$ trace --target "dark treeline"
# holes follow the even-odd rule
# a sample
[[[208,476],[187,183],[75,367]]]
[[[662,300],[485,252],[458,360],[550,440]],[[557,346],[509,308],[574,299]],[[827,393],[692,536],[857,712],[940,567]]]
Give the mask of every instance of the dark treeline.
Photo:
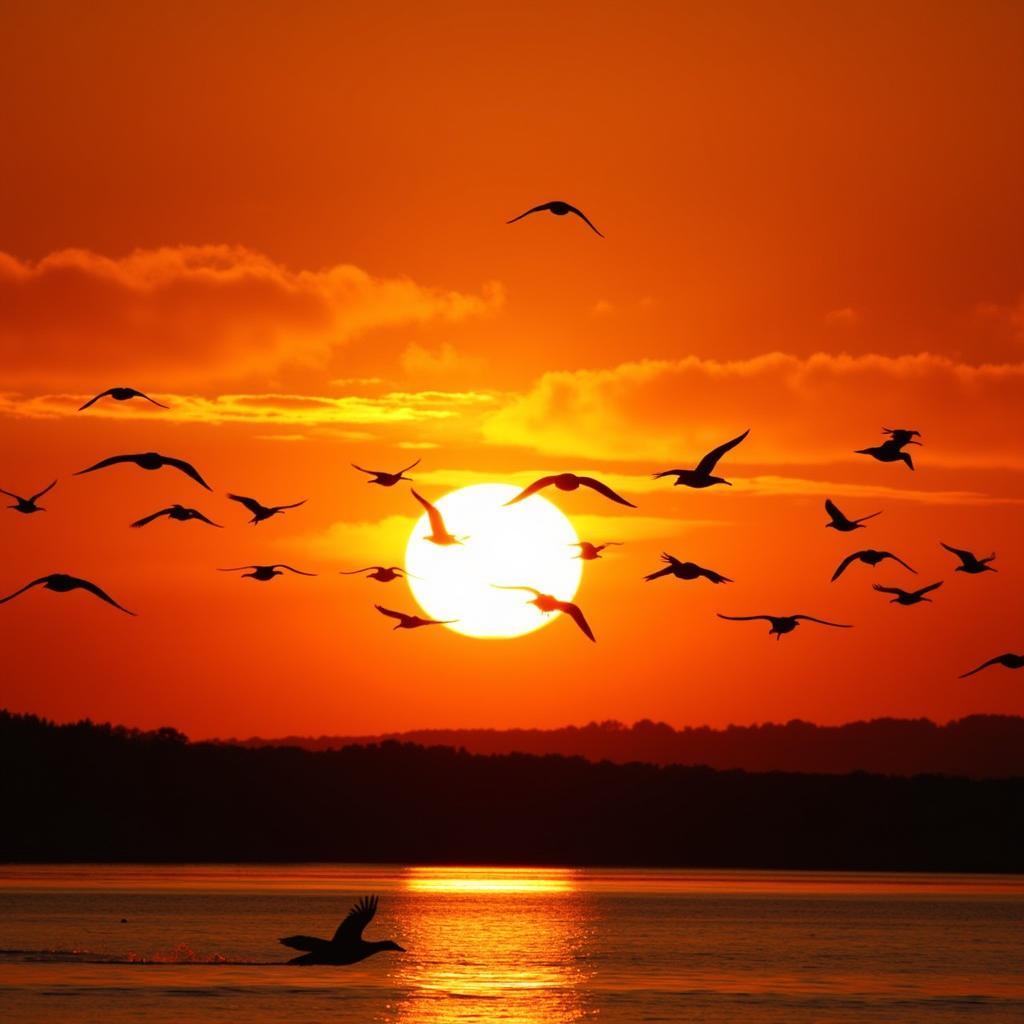
[[[482,755],[394,742],[319,752],[283,747],[246,748],[218,743],[191,743],[172,729],[147,734],[88,722],[58,726],[30,716],[0,713],[0,859],[8,861],[298,861],[599,864],[838,869],[1017,871],[1024,869],[1024,778],[981,781],[949,777],[720,772],[707,768],[601,763],[559,756]]]
[[[1024,717],[976,714],[941,726],[926,719],[878,719],[835,726],[821,726],[797,720],[782,724],[674,729],[666,724],[643,720],[629,727],[614,721],[552,729],[452,729],[424,730],[373,737],[289,737],[275,740],[253,739],[238,741],[247,746],[292,745],[315,751],[393,739],[428,746],[448,746],[479,754],[529,753],[538,755],[559,754],[620,763],[638,762],[707,766],[727,770],[847,773],[857,771],[903,775],[932,773],[984,778],[1024,776]]]

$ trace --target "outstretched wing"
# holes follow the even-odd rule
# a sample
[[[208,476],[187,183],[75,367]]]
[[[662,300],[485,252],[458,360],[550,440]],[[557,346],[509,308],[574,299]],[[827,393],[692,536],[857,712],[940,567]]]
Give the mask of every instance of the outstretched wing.
[[[908,592],[896,587],[888,587],[877,583],[873,584],[873,589],[878,592],[886,593],[900,596],[905,594]]]
[[[414,468],[421,462],[421,458],[419,458],[413,463],[399,471],[399,476],[405,473]]]
[[[569,602],[557,602],[558,610],[571,617],[583,633],[590,639],[596,642],[596,639],[582,611],[576,604]]]
[[[645,581],[651,581],[666,575],[670,575],[673,571],[671,567],[667,567],[644,576]]]
[[[339,574],[349,575],[350,574],[360,574],[364,572],[373,571],[384,568],[380,566],[368,566],[370,567],[365,567],[359,570],[345,571],[339,571]]]
[[[50,491],[56,484],[57,480],[55,479],[52,483],[39,492],[33,495],[28,500],[33,503]]]
[[[702,567],[699,567],[699,574],[703,576],[713,583],[718,584],[735,581],[713,570]]]
[[[807,615],[799,614],[791,617],[795,620],[803,620],[815,622],[821,624],[838,628],[852,628],[852,626],[847,624],[840,624]]]
[[[943,542],[940,542],[941,547],[960,558],[963,562],[968,563],[974,561],[974,556],[972,552],[956,548]]]
[[[738,436],[714,449],[703,457],[698,464],[696,468],[696,472],[702,474],[710,474],[722,456],[742,442],[746,438],[749,433],[749,428]]]
[[[306,952],[311,952],[322,946],[327,944],[325,940],[313,937],[301,935],[295,935],[279,939],[279,942],[287,947]]]
[[[447,530],[440,512],[434,505],[425,499],[414,490],[416,489],[411,489],[411,493],[426,511],[428,517],[432,532],[436,534],[447,534]]]
[[[183,472],[202,486],[208,490],[212,490],[196,469],[189,463],[183,460],[173,458],[163,457],[163,461],[165,465],[173,467]]]
[[[29,589],[37,585],[46,583],[49,577],[45,576],[32,581],[13,593],[1,599],[0,600],[0,604],[5,603],[20,595]]]
[[[235,501],[241,504],[255,515],[265,508],[255,499],[249,497],[228,493],[227,497],[231,500]]]
[[[85,590],[109,604],[127,614],[134,616],[136,613],[130,611],[122,606],[112,598],[101,588],[95,584],[87,580],[81,579],[76,579],[76,588]]]
[[[833,523],[841,524],[847,521],[845,516],[831,499],[825,499],[825,509]]]
[[[0,494],[6,495],[19,501],[23,500],[20,495],[5,490],[0,487]],[[33,498],[29,500],[34,500]]]
[[[492,588],[499,589],[521,591],[531,592],[537,597],[541,596],[541,592],[534,588],[527,586],[507,586],[492,584]]]
[[[916,592],[919,596],[926,594],[937,589],[943,585],[943,581],[939,581],[920,589]]]
[[[658,479],[674,475],[677,476],[684,473],[689,472],[689,470],[681,469],[671,469],[652,474],[653,479]]]
[[[136,390],[134,392],[136,396],[140,397],[161,408],[165,409],[170,408],[156,401],[146,394],[140,391]]]
[[[404,621],[407,617],[405,614],[388,609],[378,604],[375,604],[375,608],[382,614],[400,621]]]
[[[576,207],[570,205],[569,210],[583,220],[598,236],[604,238],[603,234],[599,231],[584,213]]]
[[[375,476],[381,475],[375,471],[366,469],[355,464],[349,464],[354,468],[368,475]]]
[[[125,463],[135,463],[137,457],[134,455],[116,455],[107,458],[81,471],[77,471],[74,475],[80,475],[105,468],[115,465]]]
[[[339,926],[334,935],[332,941],[336,943],[354,943],[360,940],[364,929],[376,914],[378,903],[378,896],[369,896],[359,900]]]
[[[270,567],[273,568],[279,568],[286,569],[291,572],[297,574],[312,577],[317,575],[317,574],[301,571],[294,568],[289,565],[281,563],[277,563]]]
[[[887,551],[882,554],[894,560],[915,575],[917,570],[915,570],[899,557],[890,552]]]
[[[165,508],[146,516],[135,521],[130,524],[132,528],[140,528],[145,526],[160,517],[168,514],[172,510],[169,508]]]
[[[972,670],[961,675],[959,678],[966,678],[975,674],[990,666],[997,664],[1001,664],[1001,655],[988,660]]]
[[[81,406],[80,406],[78,411],[83,411],[88,408],[103,397],[110,395],[113,389],[108,389],[96,395]]]
[[[842,574],[851,563],[859,558],[861,552],[854,552],[843,560],[837,568],[831,578],[831,582],[835,582]]]
[[[768,615],[738,616],[732,616],[721,613],[716,613],[718,617],[733,621],[747,621],[760,620],[773,621],[773,617]]]
[[[530,209],[506,222],[508,224],[514,223],[533,213],[549,210],[552,205],[551,201],[536,206]]]
[[[218,568],[218,571],[240,571],[246,569],[251,569],[256,570],[262,568],[261,566],[253,565],[245,565],[245,566],[225,568]]]
[[[546,487],[554,483],[557,478],[556,474],[538,479],[532,483],[512,499],[504,504],[507,506],[517,503],[531,496]]]
[[[636,508],[636,506],[617,494],[611,487],[596,479],[588,477],[579,477],[579,480],[582,485],[589,487],[608,498],[618,503],[632,508]]]
[[[220,524],[218,524],[211,520],[198,510],[192,508],[193,517],[198,519],[203,522],[218,528],[222,528]]]
[[[275,506],[278,511],[281,511],[298,507],[306,503],[307,499],[303,499],[295,503]]]

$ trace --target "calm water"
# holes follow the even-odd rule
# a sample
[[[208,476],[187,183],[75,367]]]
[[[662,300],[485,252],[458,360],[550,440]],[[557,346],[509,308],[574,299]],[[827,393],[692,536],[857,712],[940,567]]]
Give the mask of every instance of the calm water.
[[[329,866],[289,867],[0,867],[0,1018],[5,1021],[118,1022],[413,1022],[423,1024],[496,1021],[537,1024],[590,1020],[727,1022],[1024,1021],[1024,879],[1003,877],[889,876],[794,873]],[[398,940],[408,953],[383,953],[353,968],[300,968],[281,965],[290,954],[275,938],[299,932],[329,936],[358,894],[379,892],[382,906],[366,936]]]

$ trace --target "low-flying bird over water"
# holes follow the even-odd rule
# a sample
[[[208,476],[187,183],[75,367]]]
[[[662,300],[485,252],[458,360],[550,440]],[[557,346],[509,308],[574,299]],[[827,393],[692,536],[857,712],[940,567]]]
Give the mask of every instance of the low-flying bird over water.
[[[459,620],[439,620],[427,619],[414,615],[410,615],[389,609],[378,604],[374,607],[383,615],[398,620],[398,624],[394,628],[395,630],[402,629],[412,629],[424,626],[446,624],[450,624]]]
[[[891,443],[902,446],[910,444],[920,446],[922,442],[913,440],[914,437],[920,437],[922,433],[918,430],[902,428],[886,428],[882,428],[882,433],[888,435],[889,441],[886,443]]]
[[[957,566],[955,571],[971,574],[979,574],[987,571],[994,572],[998,571],[989,564],[996,556],[994,552],[989,556],[979,559],[972,552],[962,549],[958,549],[940,541],[941,547],[960,558],[961,565]]]
[[[600,552],[611,546],[622,546],[622,542],[606,542],[598,545],[588,541],[579,541],[569,545],[581,548],[579,554],[573,557],[585,560],[594,560],[601,557]]]
[[[825,500],[825,509],[830,518],[830,522],[826,524],[826,528],[832,528],[840,532],[850,532],[863,527],[864,522],[880,514],[880,511],[854,519],[849,519],[830,498]]]
[[[378,566],[370,566],[359,570],[347,571],[339,571],[339,574],[347,575],[368,573],[367,578],[375,580],[382,583],[387,583],[397,579],[403,578],[406,574],[401,567],[394,566],[390,567]]]
[[[217,571],[227,572],[242,571],[248,569],[254,571],[248,572],[243,572],[243,577],[252,578],[258,581],[265,582],[283,574],[280,570],[287,570],[292,573],[312,577],[318,574],[301,571],[281,562],[270,565],[247,565],[239,567],[223,568]]]
[[[873,567],[878,565],[882,560],[892,559],[911,572],[916,574],[916,571],[900,558],[890,552],[871,549],[866,549],[852,553],[846,557],[839,565],[830,579],[834,583],[853,562],[858,561]]]
[[[720,618],[732,621],[750,621],[763,619],[771,623],[770,635],[776,635],[777,641],[782,635],[792,632],[803,620],[837,628],[853,628],[849,625],[836,623],[810,616],[801,614],[786,616],[756,615],[750,616],[731,616],[717,613]]]
[[[49,590],[59,593],[66,593],[76,589],[80,589],[90,593],[123,612],[130,615],[136,615],[122,606],[97,585],[87,580],[61,573],[54,573],[32,581],[8,596],[0,599],[0,604],[6,603],[31,588],[40,585]]]
[[[564,216],[568,214],[573,214],[580,218],[598,235],[603,238],[602,234],[581,210],[564,201],[551,201],[533,207],[505,223],[512,224],[532,214],[542,212],[549,212],[557,216]]]
[[[535,596],[526,603],[534,604],[542,613],[560,612],[569,616],[590,640],[597,641],[581,609],[575,603],[558,600],[554,596],[542,593],[534,588],[526,586],[504,586],[494,585],[496,589],[525,591],[531,593]]]
[[[266,506],[253,498],[229,493],[226,497],[241,504],[251,512],[253,517],[249,521],[253,526],[283,512],[303,505],[308,499],[285,505]]]
[[[910,454],[903,450],[903,444],[897,440],[889,439],[880,445],[854,451],[855,453],[868,455],[880,462],[887,463],[900,461],[906,464],[910,470],[915,470]]]
[[[366,469],[355,464],[351,464],[353,468],[372,477],[374,477],[366,483],[373,484],[377,484],[386,487],[391,487],[403,480],[412,481],[412,479],[403,475],[420,463],[421,459],[418,459],[413,463],[396,473],[391,473],[384,471],[379,471]]]
[[[174,504],[135,521],[130,524],[132,528],[140,528],[145,526],[157,519],[164,516],[179,522],[186,522],[192,520],[197,520],[212,526],[220,528],[220,524],[215,523],[198,510],[178,504]]]
[[[1024,667],[1024,655],[1012,653],[1007,653],[992,658],[972,670],[961,675],[959,678],[966,678],[975,674],[993,665],[1000,665],[1009,669],[1015,670]]]
[[[465,537],[456,537],[449,533],[439,510],[431,503],[418,494],[415,489],[411,489],[411,493],[426,511],[432,532],[423,538],[440,546],[448,546],[462,543]]]
[[[74,474],[81,475],[119,464],[133,464],[144,470],[153,471],[166,467],[174,468],[184,473],[208,490],[212,490],[196,469],[189,463],[183,460],[169,457],[153,452],[112,456]]]
[[[96,395],[80,407],[78,411],[83,411],[104,397],[109,397],[120,403],[136,397],[141,398],[163,409],[167,409],[169,407],[158,402],[139,390],[129,387],[112,387]]]
[[[672,476],[677,476],[674,486],[687,486],[692,488],[701,489],[718,484],[732,485],[729,481],[713,474],[716,464],[724,455],[742,442],[750,432],[748,427],[743,433],[714,449],[703,457],[694,469],[672,468],[652,475],[656,479]]]
[[[683,562],[664,551],[661,556],[661,560],[666,563],[665,567],[645,576],[645,580],[651,581],[664,576],[671,575],[684,580],[694,580],[702,577],[707,579],[714,584],[731,583],[732,579],[692,562]]]
[[[889,587],[878,584],[873,584],[873,589],[878,592],[896,595],[889,603],[895,603],[905,606],[910,606],[922,602],[931,602],[930,598],[923,596],[943,586],[942,580],[914,591],[907,591],[897,587]]]
[[[533,482],[504,505],[509,506],[524,500],[548,486],[553,486],[562,491],[569,492],[574,491],[583,486],[593,490],[615,502],[633,508],[637,507],[619,495],[607,485],[594,478],[586,476],[581,476],[571,473],[563,473],[540,478]]]
[[[361,898],[338,927],[331,940],[301,935],[290,936],[279,940],[283,945],[296,950],[306,951],[304,955],[293,959],[287,963],[298,965],[347,965],[357,963],[380,951],[391,951],[406,952],[401,946],[390,940],[370,942],[363,939],[362,932],[376,914],[378,903],[378,896]]]
[[[15,499],[16,504],[7,506],[9,508],[24,514],[29,514],[47,510],[37,504],[37,500],[50,491],[56,484],[58,480],[54,480],[53,482],[42,490],[27,498],[18,495],[0,488],[1,493],[11,498]]]

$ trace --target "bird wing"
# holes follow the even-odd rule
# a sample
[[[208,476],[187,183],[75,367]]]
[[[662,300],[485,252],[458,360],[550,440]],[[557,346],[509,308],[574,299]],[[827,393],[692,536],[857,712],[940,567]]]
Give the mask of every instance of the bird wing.
[[[317,574],[301,571],[294,568],[289,565],[281,563],[276,563],[270,568],[281,568],[286,569],[291,572],[297,574],[312,577],[316,576]]]
[[[355,464],[349,464],[354,468],[368,475],[375,476],[381,475],[377,471],[369,470],[359,466]]]
[[[895,560],[909,571],[916,574],[916,570],[915,570],[899,557],[887,551],[882,554],[894,560]]]
[[[507,506],[517,503],[531,496],[546,487],[552,484],[557,478],[556,474],[540,478],[529,485],[516,496],[504,504]]]
[[[404,621],[409,617],[403,613],[397,612],[386,608],[378,604],[375,604],[375,608],[382,614],[400,621]]]
[[[165,508],[146,516],[135,521],[130,524],[132,528],[140,528],[145,526],[160,517],[168,514],[172,510],[169,508]]]
[[[0,494],[3,494],[13,498],[19,501],[25,500],[21,496],[11,492],[5,490],[0,487]],[[28,500],[34,500],[33,498]]]
[[[582,211],[575,207],[570,205],[569,210],[580,218],[600,237],[604,237],[602,234]]]
[[[943,581],[939,581],[920,589],[915,592],[919,595],[923,595],[935,590],[943,585]]]
[[[531,592],[537,597],[541,596],[541,592],[534,588],[527,586],[507,586],[492,584],[492,587],[496,589],[523,591]]]
[[[714,449],[703,457],[698,464],[695,471],[702,474],[710,474],[722,456],[742,442],[746,438],[749,433],[749,428],[738,436]]]
[[[360,941],[364,929],[377,913],[378,896],[369,896],[359,900],[340,924],[333,937],[332,941],[336,943],[341,942],[354,943]]]
[[[962,549],[958,549],[941,541],[940,546],[949,552],[954,554],[966,564],[975,560],[973,553]]]
[[[733,580],[713,570],[702,567],[698,567],[700,576],[702,575],[713,583],[718,584],[725,582],[733,582]]]
[[[227,497],[231,500],[235,501],[243,505],[251,512],[255,515],[264,510],[264,506],[255,499],[249,497],[228,493]]]
[[[853,521],[858,524],[864,522],[883,513],[879,511],[859,518]]]
[[[553,203],[548,202],[536,206],[530,209],[506,222],[508,224],[514,223],[533,213],[544,211],[550,209]]]
[[[49,578],[48,576],[44,576],[32,581],[13,593],[1,599],[0,600],[0,604],[5,603],[20,595],[20,594],[37,585],[45,583]]]
[[[608,498],[620,504],[633,508],[637,507],[616,493],[611,487],[596,479],[588,477],[579,477],[579,480],[582,485],[589,487]]]
[[[245,565],[240,567],[220,568],[219,567],[218,571],[240,571],[246,569],[252,569],[254,570],[262,568],[261,566],[253,565]]]
[[[57,480],[56,479],[49,485],[39,492],[33,495],[28,500],[33,503],[38,499],[50,491],[56,484]]]
[[[110,395],[113,389],[108,389],[96,395],[81,406],[78,411],[83,411],[88,408],[103,397]]]
[[[414,468],[421,462],[421,458],[419,458],[410,465],[399,471],[399,476],[405,473]]]
[[[767,615],[739,616],[732,616],[719,613],[715,613],[721,618],[733,621],[746,621],[759,620],[774,621],[774,617]]]
[[[426,511],[428,517],[432,532],[436,534],[448,534],[443,518],[438,509],[431,503],[418,494],[414,489],[410,489],[413,495]]]
[[[965,678],[975,674],[990,666],[1001,663],[1001,655],[988,660],[972,670],[961,675],[959,678]]]
[[[130,611],[122,606],[112,598],[101,588],[95,584],[87,580],[81,579],[76,579],[77,588],[85,590],[90,593],[125,613],[134,616],[136,613]]]
[[[645,576],[644,579],[650,581],[671,574],[673,570],[671,566],[659,570]]]
[[[74,475],[80,475],[104,468],[123,463],[135,463],[137,456],[133,455],[116,455],[107,458],[81,471],[77,471]]]
[[[807,615],[799,614],[791,617],[795,620],[803,620],[815,622],[821,624],[838,628],[852,628],[852,626],[845,624],[840,624]]]
[[[354,574],[360,574],[364,572],[373,571],[384,567],[379,566],[368,566],[370,567],[365,567],[359,570],[345,571],[339,571],[339,574],[343,574],[347,575]]]
[[[583,633],[590,639],[596,642],[596,639],[582,611],[576,604],[569,602],[563,602],[559,601],[556,606],[559,611],[571,617]]]
[[[295,935],[279,939],[279,942],[287,947],[306,952],[312,952],[320,946],[326,944],[325,940],[313,937],[301,935]]]
[[[206,523],[215,527],[222,528],[220,525],[211,520],[198,510],[192,509],[193,516]]]
[[[825,509],[833,523],[843,523],[847,521],[846,517],[831,499],[825,499]]]
[[[202,486],[208,490],[212,490],[196,469],[189,463],[183,460],[173,458],[163,457],[163,461],[165,465],[173,467],[183,472]]]
[[[689,472],[689,470],[681,469],[671,469],[652,474],[653,479],[658,479],[670,476],[677,475],[677,476],[683,473]]]
[[[135,390],[135,393],[137,396],[143,398],[153,404],[161,408],[166,409],[169,407],[156,401],[146,394],[140,391]]]
[[[861,552],[854,552],[854,553],[846,557],[840,564],[835,571],[831,579],[832,582],[836,581],[850,564],[859,558]]]
[[[899,596],[904,594],[907,592],[900,588],[883,586],[883,585],[877,583],[873,584],[873,589],[878,592],[893,594]]]
[[[275,506],[278,511],[281,511],[298,507],[306,503],[307,499],[303,499],[295,503],[288,504]]]

